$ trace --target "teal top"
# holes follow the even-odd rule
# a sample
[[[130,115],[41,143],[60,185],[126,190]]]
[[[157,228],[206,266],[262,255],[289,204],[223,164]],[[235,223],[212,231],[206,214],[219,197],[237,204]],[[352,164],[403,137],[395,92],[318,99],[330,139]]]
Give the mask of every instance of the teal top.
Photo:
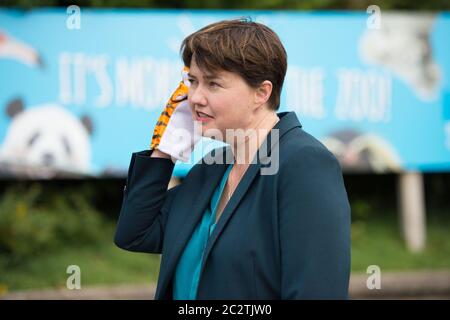
[[[209,237],[212,233],[216,225],[215,220],[218,203],[222,193],[230,171],[232,167],[230,163],[220,183],[216,188],[211,199],[210,204],[205,211],[200,222],[197,226],[185,248],[179,261],[176,269],[173,284],[173,300],[195,300],[200,276],[200,269],[202,264],[204,251]]]

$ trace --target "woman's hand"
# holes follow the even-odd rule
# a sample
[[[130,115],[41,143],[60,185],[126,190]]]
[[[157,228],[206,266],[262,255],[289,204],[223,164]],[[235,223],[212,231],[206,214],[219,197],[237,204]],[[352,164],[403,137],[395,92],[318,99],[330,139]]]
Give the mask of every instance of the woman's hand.
[[[189,86],[189,82],[187,76],[189,71],[188,67],[184,67],[182,71],[182,80],[177,88],[168,101],[155,126],[150,148],[152,150],[156,150],[152,153],[157,157],[162,156],[154,153],[158,150],[175,159],[187,162],[197,141],[201,138],[200,130],[195,125],[187,98]]]

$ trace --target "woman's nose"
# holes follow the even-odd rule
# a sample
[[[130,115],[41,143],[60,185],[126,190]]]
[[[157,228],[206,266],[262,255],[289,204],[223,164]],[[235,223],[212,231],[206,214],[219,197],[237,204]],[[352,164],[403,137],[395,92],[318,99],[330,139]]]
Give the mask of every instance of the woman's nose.
[[[188,100],[191,105],[206,105],[206,98],[204,94],[203,95],[202,90],[197,87],[197,88],[194,89],[190,88],[188,94]]]

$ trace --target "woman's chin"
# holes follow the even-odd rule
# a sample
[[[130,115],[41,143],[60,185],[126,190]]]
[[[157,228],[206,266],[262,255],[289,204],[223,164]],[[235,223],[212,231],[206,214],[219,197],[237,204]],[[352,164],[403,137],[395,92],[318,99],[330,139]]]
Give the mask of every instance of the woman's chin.
[[[213,140],[224,141],[224,138],[222,133],[219,129],[212,126],[211,127],[207,125],[203,125],[202,127],[201,134],[203,137],[213,139]]]

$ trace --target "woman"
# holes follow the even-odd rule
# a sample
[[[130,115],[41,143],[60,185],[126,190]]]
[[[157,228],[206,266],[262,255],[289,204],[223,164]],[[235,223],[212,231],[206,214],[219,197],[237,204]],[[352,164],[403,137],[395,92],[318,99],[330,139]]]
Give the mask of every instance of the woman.
[[[286,52],[277,35],[265,25],[245,20],[230,20],[212,24],[187,37],[182,44],[182,54],[188,81],[181,83],[163,112],[155,128],[150,150],[133,153],[124,192],[124,198],[115,238],[115,244],[126,250],[163,254],[155,299],[347,299],[350,268],[350,209],[340,167],[334,156],[316,139],[303,130],[294,112],[277,113],[287,65]],[[214,150],[191,169],[181,184],[167,191],[175,159],[188,159],[200,134],[227,142],[230,146]]]

